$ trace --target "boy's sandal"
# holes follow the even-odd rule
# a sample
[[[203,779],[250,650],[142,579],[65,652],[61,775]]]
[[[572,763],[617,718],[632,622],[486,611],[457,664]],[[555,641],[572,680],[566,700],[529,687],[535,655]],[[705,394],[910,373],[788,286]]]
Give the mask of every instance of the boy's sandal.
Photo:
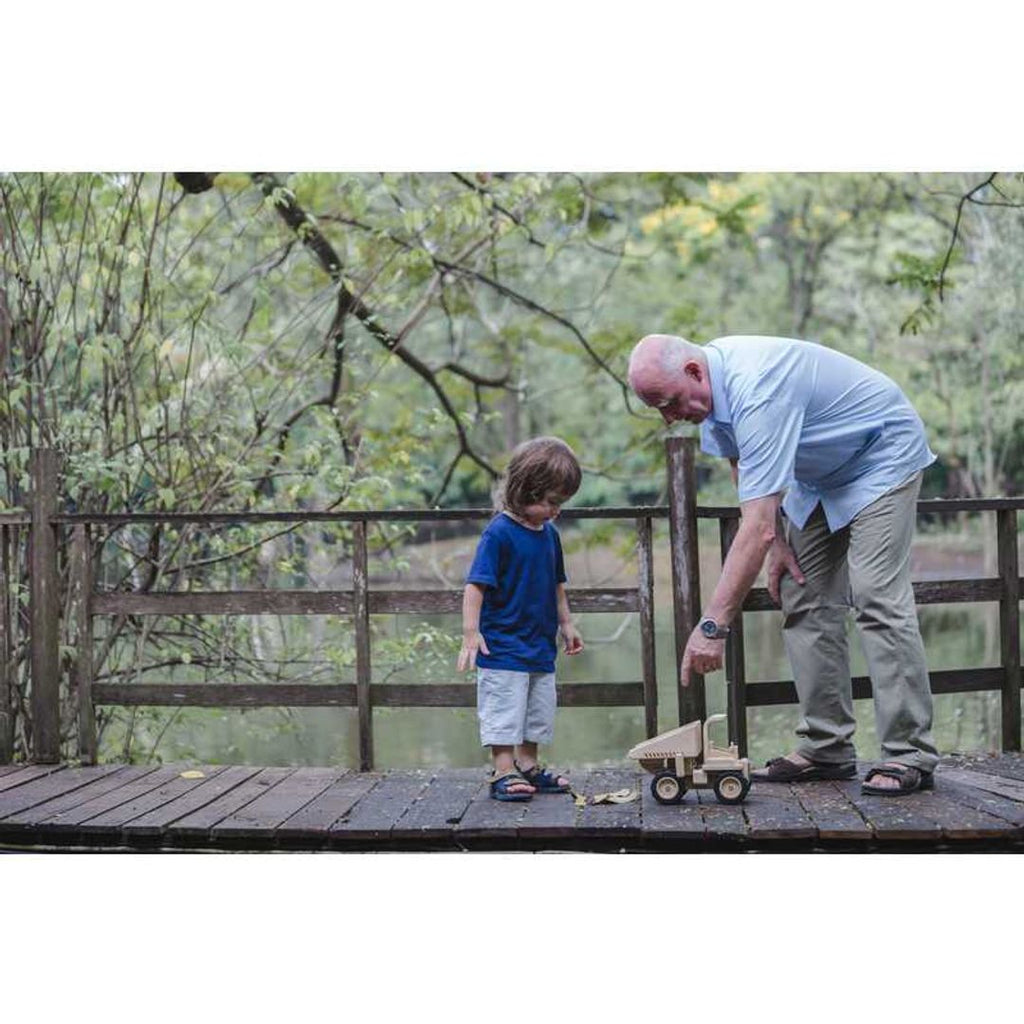
[[[767,761],[764,769],[757,769],[752,775],[753,781],[783,783],[822,780],[839,780],[853,778],[856,774],[856,766],[854,762],[838,763],[814,762],[804,765],[799,765],[785,757],[777,757]]]
[[[885,796],[898,796],[920,790],[934,790],[934,774],[911,766],[893,763],[874,767],[869,770],[861,787],[862,794]],[[881,787],[870,784],[871,778],[879,775],[896,779],[899,783],[898,787]]]
[[[532,785],[523,775],[515,771],[511,771],[490,780],[490,794],[492,798],[502,801],[526,801],[531,800],[533,793],[521,791],[513,792],[509,787],[518,783],[524,783]]]
[[[559,774],[537,763],[529,769],[521,769],[517,763],[517,767],[528,783],[536,787],[537,791],[543,793],[569,793],[572,786],[568,783],[564,785],[558,784]]]

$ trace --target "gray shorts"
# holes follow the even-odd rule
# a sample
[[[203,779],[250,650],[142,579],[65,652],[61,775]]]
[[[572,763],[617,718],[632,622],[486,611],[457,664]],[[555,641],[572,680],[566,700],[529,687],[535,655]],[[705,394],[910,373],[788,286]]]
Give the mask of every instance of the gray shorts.
[[[477,703],[482,745],[517,745],[525,742],[548,744],[552,742],[556,700],[555,674],[484,668],[477,667]]]

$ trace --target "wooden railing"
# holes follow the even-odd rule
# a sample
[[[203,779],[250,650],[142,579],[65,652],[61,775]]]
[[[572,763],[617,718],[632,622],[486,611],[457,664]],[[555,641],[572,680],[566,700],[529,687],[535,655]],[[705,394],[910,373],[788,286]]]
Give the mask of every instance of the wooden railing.
[[[79,624],[79,636],[83,636],[76,679],[80,713],[80,752],[86,764],[96,761],[95,704],[230,707],[277,706],[349,706],[358,708],[359,764],[363,771],[373,766],[373,709],[377,707],[475,707],[475,684],[372,684],[370,615],[378,614],[448,614],[461,612],[462,589],[418,590],[371,589],[369,584],[367,527],[370,523],[484,520],[494,513],[484,509],[438,511],[374,511],[341,513],[189,514],[55,517],[55,522],[70,524],[73,530],[73,580]],[[355,683],[323,684],[299,683],[267,684],[146,682],[117,684],[94,682],[87,653],[91,648],[91,622],[97,615],[325,615],[353,617],[355,644]],[[353,525],[353,587],[343,591],[278,591],[95,593],[90,572],[91,527],[119,525],[128,521],[173,524],[345,522]],[[565,519],[635,518],[637,535],[638,585],[633,588],[591,588],[567,590],[574,613],[636,612],[640,615],[641,679],[635,682],[558,684],[558,701],[565,706],[644,706],[647,736],[657,732],[657,708],[653,616],[652,513],[640,508],[578,509],[564,512]]]
[[[57,529],[71,529],[71,606],[78,642],[70,680],[78,701],[79,750],[82,760],[92,764],[97,757],[96,705],[239,706],[345,706],[358,708],[359,764],[365,770],[373,766],[373,709],[377,707],[458,707],[475,705],[474,684],[372,684],[370,615],[458,613],[462,590],[378,590],[369,584],[367,530],[370,523],[485,520],[493,513],[484,509],[339,512],[75,515],[57,514],[57,465],[55,452],[37,451],[32,456],[33,497],[31,513],[0,513],[0,593],[5,595],[0,616],[0,763],[11,760],[13,729],[8,657],[11,632],[10,569],[11,531],[20,529],[30,533],[30,593],[33,756],[36,761],[59,761],[59,625],[62,612],[57,565]],[[345,615],[353,618],[355,642],[355,683],[328,684],[172,683],[112,683],[95,680],[92,667],[92,623],[98,615],[266,615]],[[318,521],[352,523],[352,588],[332,591],[96,592],[93,580],[92,529],[123,524],[309,523]],[[637,586],[632,588],[569,589],[573,612],[634,612],[639,614],[641,650],[640,681],[558,684],[562,706],[643,706],[646,736],[657,732],[652,524],[656,518],[669,520],[676,665],[700,613],[698,519],[718,519],[723,560],[738,528],[739,509],[696,506],[695,441],[675,438],[667,440],[669,506],[566,509],[563,519],[632,519],[636,530]],[[933,693],[1001,691],[1003,750],[1021,750],[1021,664],[1019,611],[1022,587],[1017,544],[1017,515],[1024,498],[918,502],[918,515],[987,511],[997,513],[998,577],[915,582],[917,604],[998,601],[1000,606],[1001,663],[997,668],[967,668],[930,672]],[[743,615],[776,608],[764,588],[755,588],[748,596],[727,642],[728,715],[732,740],[747,752],[747,707],[797,702],[793,681],[746,682]],[[707,716],[704,679],[696,675],[687,689],[676,683],[680,723]],[[870,680],[859,676],[852,681],[855,699],[870,697]]]

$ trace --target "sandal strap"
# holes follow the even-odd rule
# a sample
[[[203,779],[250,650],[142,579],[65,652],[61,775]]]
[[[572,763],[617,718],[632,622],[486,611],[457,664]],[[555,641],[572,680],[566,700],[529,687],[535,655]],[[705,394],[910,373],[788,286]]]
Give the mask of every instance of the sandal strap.
[[[559,778],[567,778],[564,774],[551,769],[538,763],[527,769],[518,768],[520,772],[525,779],[532,784],[534,780],[542,780],[546,777],[553,783],[557,784]]]
[[[489,781],[490,785],[493,787],[503,782],[507,785],[519,782],[529,785],[529,780],[524,777],[522,773],[513,770],[499,775],[493,775]]]
[[[924,786],[926,773],[914,766],[902,765],[886,765],[870,768],[865,777],[863,785],[874,789],[872,779],[881,776],[895,779],[899,782],[898,791],[911,791],[923,788],[932,788],[928,786]]]

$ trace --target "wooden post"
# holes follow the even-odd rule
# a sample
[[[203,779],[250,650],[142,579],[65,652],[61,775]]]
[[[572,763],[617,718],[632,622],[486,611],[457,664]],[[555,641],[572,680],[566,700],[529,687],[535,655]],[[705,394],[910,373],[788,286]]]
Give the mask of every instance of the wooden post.
[[[57,508],[57,451],[50,449],[32,450],[31,459],[30,614],[32,742],[32,757],[35,762],[54,763],[60,760],[59,651],[59,627],[61,611],[58,574],[56,529],[50,520]]]
[[[370,689],[371,675],[368,587],[367,524],[361,520],[353,523],[353,608],[356,648],[356,680],[359,738],[359,757],[360,771],[371,771],[373,766],[372,710]]]
[[[741,608],[730,626],[730,634],[726,642],[725,659],[725,671],[727,683],[728,717],[730,741],[737,744],[741,758],[747,756],[746,690],[745,669],[745,657],[743,637],[743,614]],[[723,563],[739,528],[739,519],[723,518],[720,522],[721,552]]]
[[[654,604],[654,584],[652,538],[652,521],[650,517],[641,517],[636,520],[637,539],[639,610],[646,735],[649,739],[656,735],[658,722]]]
[[[693,720],[706,718],[704,675],[691,673],[689,687],[683,687],[679,678],[679,671],[688,638],[700,618],[700,589],[696,507],[695,439],[671,437],[666,440],[668,477],[670,538],[679,721],[681,725]]]
[[[1021,664],[1020,609],[1021,592],[1017,534],[1017,511],[1013,509],[998,509],[997,514],[997,550],[1001,589],[1000,612],[1001,663],[1004,675],[1002,689],[1001,712],[1002,750],[1007,751],[1021,751],[1021,687],[1022,683]]]
[[[9,559],[10,537],[10,527],[4,524],[0,529],[0,764],[9,764],[13,759],[14,723],[14,710],[11,698],[11,666],[10,662],[11,642],[10,591],[10,563]]]
[[[92,687],[93,677],[92,650],[93,642],[92,619],[93,578],[89,530],[88,524],[76,524],[73,529],[71,572],[72,604],[76,627],[76,656],[71,668],[71,682],[77,697],[79,733],[79,757],[83,764],[91,765],[97,762],[97,741]]]

